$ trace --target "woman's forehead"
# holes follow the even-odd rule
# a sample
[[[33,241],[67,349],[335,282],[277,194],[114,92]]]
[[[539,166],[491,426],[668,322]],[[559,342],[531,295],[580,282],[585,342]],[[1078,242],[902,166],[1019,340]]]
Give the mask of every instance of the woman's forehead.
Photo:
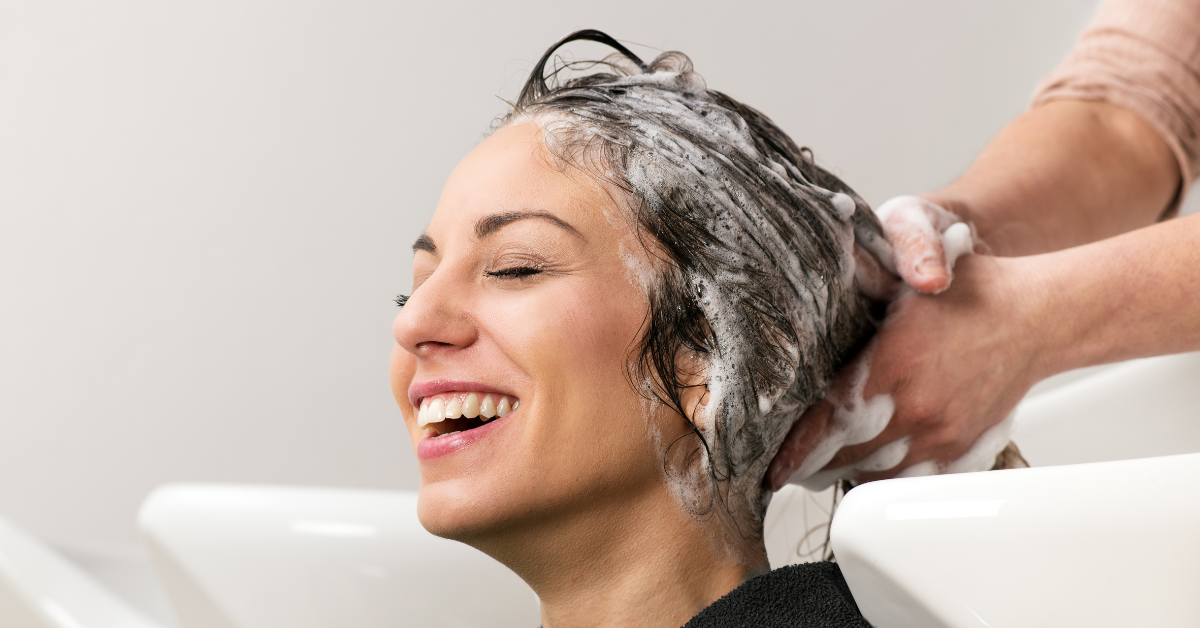
[[[487,235],[516,218],[534,217],[547,224],[562,227],[589,240],[623,226],[624,221],[613,220],[621,211],[615,196],[601,184],[577,169],[560,163],[543,145],[539,128],[532,123],[524,122],[500,129],[470,152],[455,169],[448,180],[427,233],[436,239],[454,234],[478,237]]]

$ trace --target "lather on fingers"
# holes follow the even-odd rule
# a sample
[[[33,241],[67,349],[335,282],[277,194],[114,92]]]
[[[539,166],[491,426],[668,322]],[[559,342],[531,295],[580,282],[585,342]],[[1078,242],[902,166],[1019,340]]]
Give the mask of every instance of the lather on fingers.
[[[887,201],[874,210],[883,225],[884,232],[893,249],[895,270],[906,284],[921,292],[936,294],[948,289],[953,277],[953,266],[960,255],[973,252],[975,243],[971,227],[955,214],[928,200],[914,196],[898,196]]]
[[[831,382],[830,390],[857,389],[850,396],[835,394],[811,407],[794,425],[770,466],[763,484],[775,491],[788,482],[809,478],[818,484],[830,477],[845,473],[885,473],[910,456],[911,426],[884,424],[867,436],[837,440],[838,425],[859,412],[849,407],[839,408],[839,400],[865,409],[869,401],[861,398],[870,366],[869,352],[864,352]],[[890,301],[900,294],[905,283],[920,292],[936,294],[949,288],[955,263],[960,256],[974,251],[975,243],[971,227],[955,214],[928,200],[913,196],[900,196],[887,201],[876,210],[889,246],[873,248],[874,254],[856,245],[856,277],[859,287],[867,297],[877,301]],[[891,402],[891,396],[886,397],[868,405]],[[896,280],[893,272],[900,275],[903,284]],[[849,380],[860,380],[854,386]]]

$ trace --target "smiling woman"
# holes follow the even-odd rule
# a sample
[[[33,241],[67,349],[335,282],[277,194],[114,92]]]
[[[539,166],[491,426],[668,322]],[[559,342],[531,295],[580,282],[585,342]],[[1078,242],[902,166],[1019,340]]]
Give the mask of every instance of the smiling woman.
[[[865,626],[833,564],[807,565],[766,572],[761,519],[771,495],[761,488],[767,466],[797,416],[824,394],[824,383],[875,329],[863,283],[886,251],[877,222],[864,202],[760,113],[706,86],[682,53],[666,53],[648,65],[603,33],[582,30],[547,51],[499,129],[463,159],[447,181],[431,223],[414,246],[414,290],[393,324],[392,386],[417,450],[421,472],[419,518],[430,532],[475,546],[509,566],[538,592],[545,627],[727,625],[731,613],[755,625]],[[599,40],[620,52],[599,64],[606,70],[551,86],[544,77],[545,64],[559,46],[576,39]]]

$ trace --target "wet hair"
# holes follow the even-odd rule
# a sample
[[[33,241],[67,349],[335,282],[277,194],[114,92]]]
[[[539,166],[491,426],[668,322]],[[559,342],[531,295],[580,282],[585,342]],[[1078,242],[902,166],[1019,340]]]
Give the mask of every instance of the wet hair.
[[[867,204],[840,179],[819,166],[764,114],[718,91],[709,90],[684,53],[667,51],[648,64],[600,30],[576,32],[550,47],[536,65],[512,110],[498,125],[530,120],[541,126],[544,143],[555,158],[623,191],[644,245],[659,261],[647,286],[649,310],[637,343],[631,381],[684,416],[692,426],[698,459],[710,479],[707,504],[721,503],[746,538],[760,536],[762,519],[771,494],[761,487],[767,466],[798,416],[821,396],[832,375],[874,333],[875,317],[854,283],[854,242],[873,251],[882,240],[881,228]],[[546,78],[546,65],[561,45],[578,40],[597,41],[618,51],[602,61],[560,65]],[[699,359],[710,394],[705,417],[689,416],[680,399],[689,379],[688,355]],[[567,80],[558,80],[564,68],[599,70]]]

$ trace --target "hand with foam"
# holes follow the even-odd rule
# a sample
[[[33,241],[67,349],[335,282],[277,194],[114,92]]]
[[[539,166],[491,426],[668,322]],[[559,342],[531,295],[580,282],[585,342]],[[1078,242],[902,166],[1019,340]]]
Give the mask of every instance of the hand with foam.
[[[1021,322],[1042,320],[1042,298],[1029,288],[1040,268],[1028,258],[999,258],[973,254],[958,260],[954,284],[935,296],[907,290],[890,304],[883,324],[868,346],[835,377],[825,398],[812,406],[795,424],[769,468],[764,484],[775,491],[790,481],[817,491],[842,478],[864,481],[900,476],[984,470],[992,467],[998,454],[1007,447],[1012,421],[1006,421],[1022,397],[1045,373],[1039,361],[1041,330]]]
[[[900,195],[876,209],[891,248],[891,256],[857,256],[859,286],[870,298],[892,300],[884,323],[874,339],[831,383],[830,392],[797,422],[773,462],[764,482],[774,491],[790,481],[818,491],[844,477],[863,481],[898,476],[990,469],[997,455],[1007,446],[1013,408],[1036,380],[1019,378],[986,385],[994,369],[1030,356],[1035,347],[1022,348],[1022,340],[1002,333],[980,333],[979,329],[1015,328],[1006,322],[1009,304],[1020,298],[1009,262],[988,257],[964,261],[962,285],[951,286],[956,262],[977,247],[972,227],[955,214],[924,198]],[[990,361],[955,360],[955,356],[990,355]],[[899,274],[904,284],[881,277],[892,277]]]
[[[957,215],[926,199],[914,196],[898,196],[884,203],[875,210],[893,250],[892,270],[909,286],[923,293],[936,294],[948,289],[953,277],[953,266],[960,256],[974,252],[976,242],[972,227]]]

